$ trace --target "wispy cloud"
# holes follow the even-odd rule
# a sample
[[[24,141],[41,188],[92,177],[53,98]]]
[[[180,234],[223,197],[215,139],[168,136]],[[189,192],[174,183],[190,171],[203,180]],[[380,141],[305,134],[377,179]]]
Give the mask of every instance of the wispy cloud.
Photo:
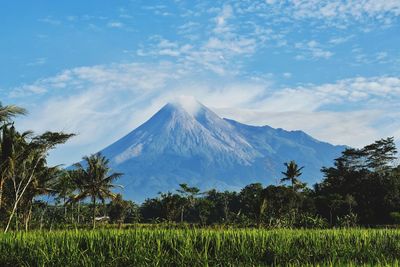
[[[383,16],[384,14],[395,17],[400,15],[400,2],[397,0],[387,0],[383,1],[369,0],[357,0],[355,1],[345,0],[323,1],[315,0],[300,0],[292,2],[287,5],[287,8],[294,17],[300,19],[308,18],[321,19],[328,21],[330,23],[337,23],[343,25],[353,21],[366,21],[372,19],[379,21],[385,24],[389,24],[392,22],[388,20],[388,16]]]
[[[107,26],[111,28],[120,28],[124,27],[124,24],[120,22],[116,21],[112,21],[108,23],[107,22]]]
[[[178,61],[192,66],[195,68],[201,67],[221,75],[235,72],[240,67],[243,57],[251,55],[255,53],[259,42],[252,32],[248,34],[243,34],[237,27],[236,23],[231,22],[235,17],[234,10],[231,5],[225,5],[214,11],[216,14],[211,20],[209,32],[203,40],[198,37],[194,37],[191,33],[192,29],[199,25],[192,22],[186,23],[178,27],[184,36],[190,35],[191,40],[187,41],[171,41],[160,36],[151,37],[152,45],[139,49],[137,54],[141,56],[160,56],[179,57]],[[194,38],[197,42],[192,42]]]
[[[46,64],[47,60],[48,59],[43,57],[41,58],[37,58],[33,61],[26,64],[28,66],[40,66]]]
[[[20,122],[24,128],[39,131],[46,129],[70,131],[80,134],[61,151],[73,153],[79,147],[81,153],[86,154],[99,150],[122,136],[142,123],[167,102],[179,95],[191,94],[223,116],[232,118],[247,123],[259,125],[267,124],[288,129],[302,129],[316,137],[333,143],[360,146],[386,135],[395,135],[398,130],[400,111],[398,104],[400,100],[400,78],[383,76],[370,78],[360,77],[342,80],[332,83],[317,85],[313,84],[280,89],[275,87],[272,80],[260,76],[246,77],[231,75],[217,75],[211,70],[203,69],[196,72],[183,63],[166,62],[157,64],[147,64],[141,63],[102,65],[89,67],[83,67],[67,70],[55,76],[40,80],[33,84],[20,87],[13,90],[11,96],[27,97],[32,95],[43,96],[40,106],[30,106],[31,115]],[[69,160],[78,160],[81,155],[74,154]],[[390,120],[386,115],[391,114]]]
[[[329,41],[330,44],[337,45],[342,44],[348,42],[352,37],[353,39],[353,35],[349,35],[351,36],[341,37],[332,37]]]
[[[33,95],[38,95],[43,94],[47,92],[47,88],[43,86],[36,84],[33,84],[29,85],[23,85],[11,91],[8,96],[11,98],[15,98],[26,97]]]
[[[376,77],[370,78],[358,77],[339,81],[335,83],[318,85],[310,85],[280,90],[270,94],[264,98],[260,98],[257,104],[253,103],[251,109],[239,109],[235,108],[221,109],[223,115],[236,118],[244,122],[255,124],[267,124],[288,129],[303,129],[318,138],[338,144],[344,144],[356,146],[361,146],[385,136],[394,136],[399,140],[400,136],[396,133],[400,120],[395,118],[400,114],[400,109],[397,104],[400,100],[400,77]]]
[[[46,24],[54,25],[56,26],[61,24],[61,20],[53,18],[54,17],[48,16],[43,18],[38,19],[39,22],[48,23]]]
[[[295,46],[296,49],[300,50],[300,54],[298,54],[295,58],[298,60],[303,60],[324,59],[328,59],[332,57],[333,56],[333,52],[324,49],[321,44],[314,40],[312,40],[305,43],[303,42],[296,43]]]

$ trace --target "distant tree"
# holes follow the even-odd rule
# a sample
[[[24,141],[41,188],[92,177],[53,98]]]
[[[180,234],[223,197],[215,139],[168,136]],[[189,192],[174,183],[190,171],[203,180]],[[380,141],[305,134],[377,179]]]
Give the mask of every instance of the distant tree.
[[[288,163],[284,163],[284,164],[286,167],[286,171],[281,173],[285,176],[282,179],[281,177],[281,182],[287,182],[287,181],[291,183],[292,190],[295,191],[296,191],[296,189],[300,187],[300,188],[304,186],[300,181],[298,178],[302,175],[302,172],[301,172],[304,167],[299,167],[295,161],[291,161]]]
[[[198,219],[201,224],[203,225],[207,224],[208,221],[211,213],[211,209],[214,207],[214,203],[213,203],[209,200],[205,198],[201,198],[197,200],[195,205],[194,208],[197,214]]]
[[[178,194],[174,194],[170,192],[166,192],[168,193],[160,193],[161,209],[161,217],[169,222],[175,221],[179,221],[179,214],[182,214],[182,207],[187,204],[186,203],[187,200],[180,195]]]
[[[335,166],[341,165],[348,170],[355,171],[367,170],[370,171],[377,171],[381,172],[390,170],[393,166],[395,159],[397,159],[397,151],[393,136],[388,138],[375,141],[375,142],[360,149],[350,148],[345,149],[342,153],[341,157],[335,160]]]
[[[184,218],[184,213],[185,209],[192,207],[195,205],[196,198],[199,194],[200,193],[200,189],[196,187],[190,187],[186,184],[184,183],[179,185],[180,187],[181,188],[176,191],[182,196],[185,201],[182,202],[181,209],[180,221],[183,222]]]
[[[214,189],[207,191],[205,199],[209,201],[211,205],[210,206],[210,213],[208,219],[208,223],[228,223],[237,215],[240,210],[240,200],[236,192],[231,192],[227,191],[223,192],[219,192]]]
[[[149,198],[144,201],[140,207],[140,213],[141,217],[144,221],[145,222],[157,222],[163,219],[165,219],[163,215],[163,206],[162,202],[160,198]]]
[[[389,138],[377,140],[372,144],[365,146],[362,150],[367,157],[366,162],[366,166],[378,172],[389,171],[393,166],[392,164],[397,157],[397,151],[396,146],[394,142],[394,137],[387,137]]]
[[[76,180],[78,186],[82,191],[74,197],[72,201],[78,201],[90,197],[93,206],[92,209],[92,219],[93,229],[95,228],[96,216],[96,199],[99,199],[104,202],[105,199],[109,198],[113,199],[116,195],[110,190],[118,186],[112,183],[124,174],[120,173],[111,173],[110,175],[111,170],[109,166],[109,160],[107,159],[99,153],[87,157],[83,158],[85,165],[78,163],[74,165],[79,179]]]
[[[111,222],[116,223],[118,223],[119,227],[121,226],[125,219],[128,214],[129,205],[128,201],[123,200],[122,196],[121,194],[117,194],[114,199],[110,202],[109,207],[109,215]]]
[[[260,204],[259,211],[258,222],[258,226],[260,226],[264,217],[265,217],[265,214],[268,207],[269,202],[268,197],[268,192],[267,188],[264,188],[261,193],[260,196]]]
[[[78,224],[81,222],[82,212],[81,208],[83,207],[82,204],[84,198],[75,200],[76,196],[80,194],[86,190],[85,183],[82,183],[81,178],[81,172],[79,168],[77,169],[72,169],[68,170],[68,175],[71,180],[69,185],[73,188],[66,189],[69,191],[72,190],[72,192],[69,196],[66,205],[71,205],[73,210],[75,205],[76,205],[76,221]],[[91,214],[90,217],[92,217]]]
[[[241,190],[239,194],[240,204],[240,212],[254,223],[258,222],[260,214],[260,209],[261,203],[259,202],[263,201],[262,197],[263,187],[260,183],[254,183],[246,186]]]
[[[344,199],[344,201],[348,206],[348,213],[351,214],[353,213],[353,209],[357,204],[356,200],[355,199],[351,194],[347,194]]]
[[[392,137],[379,140],[371,144],[359,149],[349,148],[344,150],[339,158],[335,159],[333,167],[325,168],[321,168],[324,175],[324,180],[315,186],[316,201],[318,212],[328,219],[333,224],[337,216],[344,217],[349,214],[354,214],[360,223],[365,225],[390,223],[392,221],[389,213],[398,211],[400,204],[400,177],[396,174],[396,169],[395,162],[397,150]]]
[[[260,221],[266,217],[270,220],[274,219],[278,220],[288,216],[291,212],[296,211],[300,208],[302,203],[302,199],[299,194],[300,193],[295,192],[290,188],[283,186],[276,186],[270,185],[263,190],[261,196],[262,196],[262,200],[260,208],[261,214]]]
[[[74,177],[73,178],[74,171],[72,170],[62,170],[52,185],[53,192],[52,193],[56,196],[56,200],[58,201],[62,201],[62,203],[64,207],[64,218],[66,221],[67,211],[67,204],[69,199],[73,198],[74,194],[74,193],[77,189],[77,188]]]
[[[137,223],[142,219],[141,217],[140,208],[137,204],[130,200],[124,200],[127,204],[127,211],[124,220],[125,223]]]

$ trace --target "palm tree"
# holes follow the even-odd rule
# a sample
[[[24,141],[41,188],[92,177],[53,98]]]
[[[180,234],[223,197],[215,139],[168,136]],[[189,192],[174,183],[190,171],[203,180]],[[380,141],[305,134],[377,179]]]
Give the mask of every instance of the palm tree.
[[[295,191],[295,187],[302,184],[298,178],[298,176],[299,178],[302,174],[301,170],[305,167],[299,167],[296,162],[292,160],[288,163],[284,163],[284,164],[286,167],[286,171],[281,173],[285,176],[284,177],[280,179],[282,183],[288,181],[291,183],[292,190]]]
[[[0,122],[4,122],[8,121],[13,117],[17,115],[24,115],[28,112],[25,109],[17,106],[13,105],[2,106],[0,102]]]
[[[67,201],[73,194],[77,189],[77,188],[74,182],[73,174],[73,170],[62,170],[57,177],[52,185],[53,189],[53,194],[56,195],[56,199],[58,200],[62,200],[64,208],[64,218],[66,221],[67,217]]]
[[[20,209],[22,213],[24,220],[25,230],[28,231],[29,227],[30,220],[32,216],[33,203],[34,203],[36,197],[54,194],[55,192],[53,187],[54,181],[58,179],[62,172],[60,166],[48,167],[44,158],[37,167],[37,172],[34,176],[31,183],[27,189],[23,198],[20,202]]]
[[[79,163],[75,164],[74,166],[77,172],[77,178],[75,182],[80,189],[80,193],[76,195],[73,199],[73,201],[78,201],[90,197],[92,202],[93,208],[92,214],[93,218],[93,229],[95,228],[96,206],[96,200],[99,199],[104,202],[105,198],[109,198],[113,199],[117,196],[110,190],[113,188],[118,186],[112,183],[112,182],[123,175],[122,173],[115,173],[109,174],[111,170],[109,166],[108,167],[109,161],[107,158],[98,153],[87,157],[87,156],[83,158],[85,164]]]
[[[13,219],[21,205],[28,199],[30,194],[40,194],[47,191],[47,189],[43,187],[46,183],[44,179],[40,182],[40,177],[45,177],[44,172],[51,173],[47,166],[46,157],[49,151],[54,148],[59,144],[65,143],[74,134],[70,134],[47,132],[38,136],[32,136],[32,133],[28,132],[21,134],[15,131],[13,134],[11,145],[11,151],[6,162],[7,163],[2,171],[2,177],[8,181],[10,192],[9,202],[10,207],[8,219],[4,232],[7,232]],[[30,205],[29,200],[27,205]]]
[[[23,108],[13,105],[2,106],[0,102],[0,123],[4,123],[0,127],[1,132],[0,135],[0,167],[0,209],[2,205],[3,191],[3,187],[5,180],[5,176],[4,178],[5,173],[6,165],[9,159],[9,155],[11,152],[10,148],[13,137],[12,133],[15,133],[15,129],[13,125],[9,130],[8,126],[11,118],[18,115],[24,115],[28,112]],[[10,133],[11,131],[11,136],[6,136]]]

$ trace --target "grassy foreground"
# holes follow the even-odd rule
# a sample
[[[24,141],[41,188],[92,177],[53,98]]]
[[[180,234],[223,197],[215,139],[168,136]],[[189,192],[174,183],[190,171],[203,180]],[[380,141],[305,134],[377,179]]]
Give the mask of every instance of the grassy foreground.
[[[131,229],[127,230],[90,230],[16,233],[0,234],[0,266],[229,266],[308,265],[365,265],[398,266],[400,258],[400,230],[367,230],[363,229],[319,230],[259,230],[255,229],[227,230],[197,229]]]

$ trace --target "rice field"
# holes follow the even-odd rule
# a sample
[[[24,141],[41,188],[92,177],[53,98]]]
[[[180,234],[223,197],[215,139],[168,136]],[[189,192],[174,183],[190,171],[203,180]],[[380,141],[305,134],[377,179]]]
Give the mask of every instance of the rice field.
[[[25,233],[21,232],[8,233],[0,235],[0,266],[272,266],[313,266],[317,265],[322,266],[398,266],[400,258],[400,230],[390,229],[374,229],[294,230],[234,229],[225,230],[208,229],[142,229],[108,230],[76,230],[44,232],[34,231]]]

